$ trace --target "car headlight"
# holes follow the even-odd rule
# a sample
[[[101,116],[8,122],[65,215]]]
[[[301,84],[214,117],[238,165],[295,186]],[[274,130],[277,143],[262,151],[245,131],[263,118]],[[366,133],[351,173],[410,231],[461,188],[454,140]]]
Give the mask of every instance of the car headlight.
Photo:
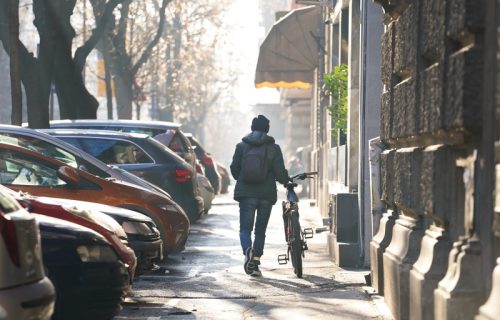
[[[176,206],[172,204],[162,204],[157,206],[159,207],[159,208],[165,211],[175,212],[178,211]]]
[[[152,225],[154,226],[151,226],[151,227],[153,231],[156,235],[160,235],[161,234],[159,230],[156,226]]]
[[[115,233],[119,238],[123,239],[127,238],[125,233],[118,223],[111,217],[108,216],[105,212],[84,207],[84,205],[80,205],[80,207],[73,205],[63,205],[63,208],[67,211],[78,216],[87,220],[95,223],[103,227],[109,231]]]
[[[114,262],[118,260],[117,256],[115,252],[111,247],[107,246],[90,246],[82,245],[76,248],[82,262]]]
[[[149,235],[154,233],[153,231],[146,223],[133,221],[123,221],[121,225],[124,231],[128,234],[140,234]]]

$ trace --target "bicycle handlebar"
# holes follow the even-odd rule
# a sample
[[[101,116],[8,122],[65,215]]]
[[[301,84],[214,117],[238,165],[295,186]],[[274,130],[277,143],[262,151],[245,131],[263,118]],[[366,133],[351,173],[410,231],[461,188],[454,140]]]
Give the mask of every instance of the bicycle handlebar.
[[[312,172],[302,173],[295,175],[291,177],[290,176],[290,181],[299,180],[297,179],[303,180],[307,178],[307,177],[311,177],[318,174],[317,170],[316,172]]]

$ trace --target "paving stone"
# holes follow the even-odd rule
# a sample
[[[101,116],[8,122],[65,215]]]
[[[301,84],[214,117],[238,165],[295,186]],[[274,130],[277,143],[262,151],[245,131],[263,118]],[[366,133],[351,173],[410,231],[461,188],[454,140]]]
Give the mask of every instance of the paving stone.
[[[261,261],[262,278],[254,278],[245,274],[243,268],[243,256],[239,243],[238,204],[231,199],[231,195],[218,195],[210,213],[192,226],[193,231],[188,240],[186,251],[169,257],[169,261],[161,265],[162,270],[137,279],[133,286],[134,295],[128,299],[123,309],[115,319],[119,320],[152,319],[156,320],[171,319],[361,319],[367,318],[390,319],[390,315],[371,300],[369,295],[365,293],[365,275],[370,271],[365,269],[345,270],[333,264],[326,253],[326,240],[328,232],[316,233],[313,239],[308,240],[309,250],[305,252],[304,265],[304,275],[302,279],[295,277],[290,263],[286,265],[278,265],[277,255],[286,252],[280,202],[284,192],[280,192],[280,201],[273,208],[267,234],[265,252]],[[323,226],[322,218],[317,207],[312,206],[309,200],[299,202],[302,226],[320,230]]]

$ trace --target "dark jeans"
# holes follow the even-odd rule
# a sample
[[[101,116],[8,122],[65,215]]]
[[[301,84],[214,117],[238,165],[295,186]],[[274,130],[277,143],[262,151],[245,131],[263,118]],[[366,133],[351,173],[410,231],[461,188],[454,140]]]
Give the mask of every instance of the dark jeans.
[[[255,256],[259,257],[263,255],[263,251],[265,242],[265,235],[269,219],[273,204],[270,201],[256,198],[242,198],[239,200],[240,214],[240,242],[244,255],[248,247],[252,247],[252,240],[251,233],[255,224],[255,237],[253,245]],[[257,212],[257,217],[255,222],[255,215]]]

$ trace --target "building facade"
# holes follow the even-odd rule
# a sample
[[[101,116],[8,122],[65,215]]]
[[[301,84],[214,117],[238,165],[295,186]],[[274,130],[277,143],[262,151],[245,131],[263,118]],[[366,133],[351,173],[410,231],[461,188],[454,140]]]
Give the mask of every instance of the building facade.
[[[381,99],[380,138],[386,148],[380,156],[381,196],[384,206],[384,212],[378,232],[371,242],[373,286],[383,295],[395,319],[473,319],[477,314],[479,319],[493,319],[500,314],[499,302],[498,266],[495,277],[493,272],[499,252],[498,223],[494,224],[495,176],[494,143],[498,138],[498,108],[499,102],[498,59],[498,1],[440,0],[398,1],[376,0],[384,9],[385,29],[381,40],[382,52],[381,66],[383,87]],[[490,300],[480,309],[489,296]]]

